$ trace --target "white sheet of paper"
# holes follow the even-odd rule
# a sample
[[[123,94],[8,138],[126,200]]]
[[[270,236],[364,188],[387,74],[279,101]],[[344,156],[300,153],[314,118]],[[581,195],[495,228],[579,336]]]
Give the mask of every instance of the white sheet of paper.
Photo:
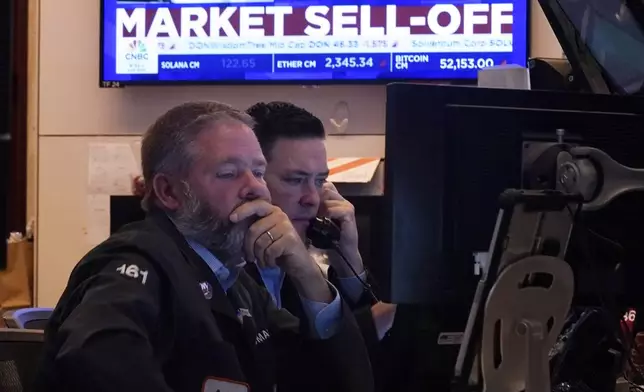
[[[89,245],[94,246],[99,244],[109,237],[110,231],[110,195],[87,195],[87,225],[85,233],[86,241]]]
[[[248,386],[245,384],[224,380],[210,378],[206,381],[203,388],[202,392],[248,392],[249,390]]]
[[[89,145],[88,190],[88,194],[127,195],[131,194],[131,188],[132,180],[139,172],[132,148],[129,143],[92,143]]]
[[[329,167],[332,171],[327,180],[334,183],[367,183],[371,181],[380,163],[380,158],[366,158],[365,159],[369,160],[358,166],[348,168],[348,167],[343,168],[343,166],[352,162],[363,159],[363,158],[338,158],[329,162]],[[339,172],[334,168],[341,167],[342,168]]]

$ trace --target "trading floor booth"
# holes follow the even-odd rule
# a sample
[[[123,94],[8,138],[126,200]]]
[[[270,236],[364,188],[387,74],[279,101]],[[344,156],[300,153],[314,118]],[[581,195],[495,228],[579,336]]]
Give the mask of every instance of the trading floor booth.
[[[539,0],[569,60],[569,73],[558,76],[576,80],[574,84],[558,83],[575,91],[527,91],[393,83],[387,90],[386,160],[384,204],[385,233],[381,260],[389,269],[386,299],[406,305],[408,319],[396,320],[393,335],[405,330],[416,339],[417,350],[410,348],[398,358],[412,369],[404,390],[551,390],[551,385],[536,385],[525,380],[528,373],[547,376],[531,379],[552,382],[553,390],[587,391],[612,390],[630,358],[633,333],[622,333],[624,311],[644,305],[642,224],[644,217],[644,14],[641,1],[600,0]],[[504,306],[485,308],[500,275],[501,257],[515,238],[525,240],[515,261],[532,254],[560,259],[570,273],[560,287],[533,274],[526,280],[520,279],[508,287],[507,310],[515,291],[528,288],[547,291],[561,287],[561,298],[571,296],[564,313],[543,324],[545,339],[539,352],[551,355],[540,367],[528,366],[527,343],[523,340],[508,340],[516,330],[503,335],[504,328],[484,318],[495,313],[510,326],[523,310],[501,316]],[[545,219],[545,208],[572,206],[574,214],[560,210],[558,226]],[[534,199],[525,197],[499,198],[504,190],[513,188],[538,192]],[[527,206],[521,212],[536,212],[520,224],[511,225],[515,203]],[[553,199],[548,191],[564,189],[572,197],[549,206]],[[532,236],[559,227],[572,227],[555,238]],[[629,382],[643,378],[639,374],[629,374]],[[547,200],[546,205],[532,204],[535,200]],[[546,299],[542,311],[550,311]]]

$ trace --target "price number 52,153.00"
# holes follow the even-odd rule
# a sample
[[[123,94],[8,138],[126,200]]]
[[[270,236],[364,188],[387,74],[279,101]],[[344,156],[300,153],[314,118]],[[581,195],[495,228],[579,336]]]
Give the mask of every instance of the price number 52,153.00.
[[[489,58],[441,58],[440,61],[440,69],[447,70],[463,70],[480,69],[487,68],[491,67],[495,65],[494,60]]]

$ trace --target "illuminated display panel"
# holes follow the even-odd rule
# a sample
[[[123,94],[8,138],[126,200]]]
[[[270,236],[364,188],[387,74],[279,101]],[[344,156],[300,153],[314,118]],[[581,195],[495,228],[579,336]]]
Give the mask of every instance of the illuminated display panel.
[[[103,0],[102,11],[101,80],[106,87],[111,81],[124,84],[183,83],[243,83],[316,81],[339,83],[356,81],[371,82],[402,80],[447,80],[476,78],[478,69],[503,64],[516,64],[525,66],[527,58],[527,0],[445,1],[406,0],[344,1],[213,1],[183,0],[149,1],[129,1]]]

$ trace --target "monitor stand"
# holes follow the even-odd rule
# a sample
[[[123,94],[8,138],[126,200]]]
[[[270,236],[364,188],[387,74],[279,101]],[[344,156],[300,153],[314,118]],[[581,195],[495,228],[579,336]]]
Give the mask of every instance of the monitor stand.
[[[549,392],[551,387],[548,352],[555,344],[562,329],[571,305],[574,292],[574,277],[571,267],[563,260],[568,244],[576,210],[580,206],[581,197],[550,191],[528,191],[508,190],[501,197],[501,208],[492,242],[488,266],[477,288],[455,370],[455,390],[464,390],[506,392]]]

